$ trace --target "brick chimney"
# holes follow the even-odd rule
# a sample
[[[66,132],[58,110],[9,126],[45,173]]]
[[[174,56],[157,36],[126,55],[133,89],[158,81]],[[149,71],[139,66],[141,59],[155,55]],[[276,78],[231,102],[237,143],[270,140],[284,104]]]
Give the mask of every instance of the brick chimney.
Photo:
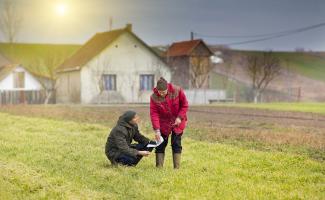
[[[130,23],[126,24],[126,25],[125,29],[131,32],[132,32],[132,25],[133,24]]]

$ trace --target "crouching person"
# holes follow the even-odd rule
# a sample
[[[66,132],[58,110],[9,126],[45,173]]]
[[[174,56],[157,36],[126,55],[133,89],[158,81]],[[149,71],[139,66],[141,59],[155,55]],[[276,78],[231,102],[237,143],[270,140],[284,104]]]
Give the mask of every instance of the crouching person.
[[[153,148],[148,148],[146,147],[150,140],[144,136],[139,132],[138,127],[139,116],[133,111],[127,111],[121,116],[120,116],[116,126],[113,128],[108,137],[105,148],[105,153],[108,159],[111,161],[112,165],[116,165],[119,164],[129,166],[136,166],[142,158],[144,156],[148,156]],[[133,139],[139,144],[131,144]]]

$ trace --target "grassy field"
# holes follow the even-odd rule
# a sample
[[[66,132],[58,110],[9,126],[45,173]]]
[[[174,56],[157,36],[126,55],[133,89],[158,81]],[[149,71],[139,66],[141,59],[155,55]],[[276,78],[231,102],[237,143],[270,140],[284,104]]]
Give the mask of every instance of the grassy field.
[[[322,57],[307,53],[297,52],[277,52],[276,54],[281,60],[284,66],[288,66],[294,71],[300,74],[316,80],[318,80],[325,81],[325,57]]]
[[[247,108],[251,108],[264,109],[282,111],[292,111],[299,112],[316,113],[325,115],[325,103],[260,103],[256,104],[252,103],[239,103],[237,104],[216,104],[214,105],[221,106],[240,107]]]
[[[154,167],[154,155],[144,159],[136,168],[127,168],[123,167],[113,168],[108,163],[104,154],[104,146],[109,128],[102,124],[81,122],[65,120],[18,116],[0,112],[0,199],[159,199],[324,199],[325,168],[324,163],[312,159],[307,156],[273,151],[268,152],[249,149],[215,142],[199,141],[185,136],[183,144],[184,148],[182,168],[176,172],[172,168],[170,147],[168,149],[165,169],[159,170]]]

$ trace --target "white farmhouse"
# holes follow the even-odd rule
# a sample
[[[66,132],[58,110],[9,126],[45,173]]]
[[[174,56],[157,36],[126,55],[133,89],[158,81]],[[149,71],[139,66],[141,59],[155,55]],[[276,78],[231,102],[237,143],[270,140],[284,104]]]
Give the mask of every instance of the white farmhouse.
[[[8,65],[0,67],[0,91],[39,91],[43,89],[43,87],[35,76],[24,68],[25,67],[14,65]]]
[[[87,104],[92,103],[144,103],[149,102],[152,90],[157,79],[162,76],[170,81],[171,75],[170,70],[166,63],[144,42],[132,32],[132,27],[129,23],[125,28],[96,34],[73,55],[62,64],[57,70],[58,74],[56,97],[57,103],[83,103]]]
[[[0,105],[7,104],[22,104],[20,103],[37,104],[44,102],[43,88],[40,82],[37,77],[23,67],[19,65],[8,64],[10,65],[4,65],[0,66]]]

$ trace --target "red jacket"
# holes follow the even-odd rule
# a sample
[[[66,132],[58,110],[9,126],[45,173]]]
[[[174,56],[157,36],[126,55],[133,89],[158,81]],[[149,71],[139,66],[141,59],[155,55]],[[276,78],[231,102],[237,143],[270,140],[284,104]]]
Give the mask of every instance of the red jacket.
[[[168,84],[168,94],[164,97],[160,96],[156,88],[153,89],[153,93],[150,99],[150,113],[152,125],[154,130],[160,129],[161,134],[167,136],[173,131],[177,134],[182,134],[186,126],[187,120],[188,102],[183,90],[179,87],[175,86],[171,84]],[[180,117],[182,121],[179,126],[173,126],[174,122],[177,117]]]

